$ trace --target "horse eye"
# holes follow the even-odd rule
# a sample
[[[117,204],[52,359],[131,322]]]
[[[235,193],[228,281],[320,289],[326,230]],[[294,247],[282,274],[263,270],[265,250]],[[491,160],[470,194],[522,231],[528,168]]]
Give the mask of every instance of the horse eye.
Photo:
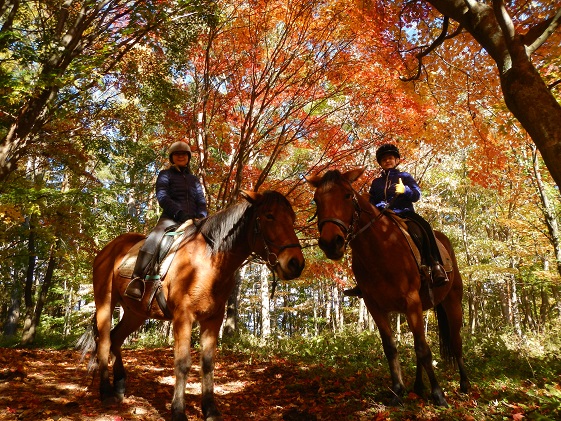
[[[274,215],[271,213],[267,213],[265,216],[267,220],[272,221],[274,220]]]
[[[345,196],[345,199],[350,199],[352,198],[352,194],[351,193],[347,193]]]

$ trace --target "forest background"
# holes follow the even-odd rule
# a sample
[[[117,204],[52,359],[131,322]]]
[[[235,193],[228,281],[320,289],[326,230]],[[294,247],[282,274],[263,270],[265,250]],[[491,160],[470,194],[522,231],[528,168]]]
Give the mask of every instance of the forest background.
[[[401,168],[415,176],[424,192],[416,210],[453,240],[465,285],[465,334],[472,352],[508,350],[545,361],[558,354],[561,306],[561,244],[559,236],[561,141],[559,2],[467,2],[437,0],[426,3],[382,1],[106,1],[96,2],[0,2],[0,313],[4,345],[72,344],[92,317],[91,264],[96,253],[109,241],[125,231],[149,232],[160,214],[154,195],[155,176],[167,163],[167,147],[176,140],[187,140],[194,151],[192,168],[203,184],[211,213],[237,202],[240,189],[277,189],[288,196],[297,214],[297,228],[308,264],[299,280],[279,284],[272,300],[268,269],[252,263],[240,269],[238,286],[229,303],[224,335],[240,335],[258,345],[362,331],[376,333],[361,300],[343,298],[342,289],[354,285],[349,261],[328,262],[317,247],[312,193],[302,177],[334,168],[368,167],[356,188],[365,193],[378,170],[373,153],[383,142],[397,143],[404,157]],[[162,345],[170,342],[170,324],[149,322],[135,339]],[[396,314],[395,323],[400,341],[408,342],[404,321]],[[558,391],[560,372],[540,382]],[[432,316],[427,312],[427,331],[433,331]]]

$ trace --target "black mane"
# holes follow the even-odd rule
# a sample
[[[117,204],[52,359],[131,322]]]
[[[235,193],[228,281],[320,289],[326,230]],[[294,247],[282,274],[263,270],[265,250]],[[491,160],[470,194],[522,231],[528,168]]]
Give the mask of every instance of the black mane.
[[[204,237],[208,243],[210,254],[227,251],[231,251],[240,235],[244,234],[247,229],[247,223],[252,217],[258,207],[265,207],[279,204],[288,208],[294,215],[291,205],[284,195],[275,191],[264,191],[262,200],[255,205],[246,200],[241,201],[215,213],[200,222],[197,226],[193,225],[185,234],[188,237],[199,231]]]

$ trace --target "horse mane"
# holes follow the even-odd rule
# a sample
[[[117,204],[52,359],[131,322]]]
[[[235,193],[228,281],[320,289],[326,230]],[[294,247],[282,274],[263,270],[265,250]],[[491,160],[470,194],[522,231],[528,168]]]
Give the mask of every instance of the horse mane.
[[[198,231],[206,240],[211,254],[230,251],[235,247],[236,242],[240,235],[244,234],[247,229],[247,224],[253,215],[257,207],[266,206],[280,205],[289,209],[293,216],[295,216],[289,201],[281,193],[274,191],[266,191],[262,193],[262,199],[256,204],[251,203],[245,199],[211,215],[196,225],[192,225],[190,230],[184,234],[189,237]]]

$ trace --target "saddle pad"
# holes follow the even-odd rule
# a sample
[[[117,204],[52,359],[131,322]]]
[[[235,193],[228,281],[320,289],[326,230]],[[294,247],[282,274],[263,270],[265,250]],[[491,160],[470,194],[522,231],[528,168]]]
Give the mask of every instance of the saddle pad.
[[[411,250],[417,261],[419,268],[421,265],[421,257],[420,252],[416,244],[409,233],[408,227],[405,218],[400,217],[391,210],[387,210],[387,212],[391,218],[398,226],[402,232],[405,236]],[[451,258],[447,250],[437,237],[435,238],[443,264],[443,267],[446,272],[453,272],[453,266]]]
[[[443,263],[443,267],[446,272],[452,272],[453,270],[453,266],[451,257],[444,245],[437,239],[436,240]]]
[[[187,227],[193,223],[193,220],[188,220],[173,232],[177,235],[172,244],[168,253],[162,261],[160,265],[159,275],[162,281],[169,268],[172,262],[179,245],[183,239],[183,233]],[[127,252],[118,268],[118,275],[125,278],[131,278],[133,273],[139,250],[146,241],[142,240],[137,243]]]

